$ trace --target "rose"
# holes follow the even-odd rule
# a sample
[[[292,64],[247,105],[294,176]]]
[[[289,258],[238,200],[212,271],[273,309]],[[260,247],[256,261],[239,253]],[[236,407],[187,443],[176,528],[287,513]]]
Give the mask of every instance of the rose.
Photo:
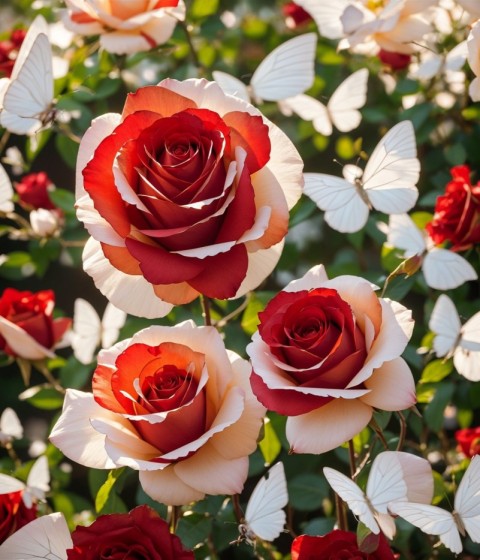
[[[480,454],[480,427],[473,428],[466,428],[455,431],[455,438],[460,447],[461,451],[468,457],[470,458],[475,455]]]
[[[452,245],[451,250],[456,251],[466,250],[480,241],[480,182],[475,185],[470,184],[470,169],[466,164],[451,168],[451,173],[453,180],[447,184],[445,194],[437,198],[433,219],[425,228],[436,245],[449,241]]]
[[[304,25],[308,24],[312,19],[311,15],[302,7],[298,5],[293,2],[288,2],[282,6],[282,13],[286,19],[286,23],[287,27],[291,29],[295,29]]]
[[[167,41],[171,36],[178,21],[183,21],[185,14],[185,6],[182,0],[143,0],[139,1],[125,0],[103,0],[93,3],[87,0],[65,0],[68,9],[63,18],[66,27],[71,30],[82,35],[100,35],[100,44],[107,51],[117,54],[130,54],[143,51],[147,51]]]
[[[220,335],[213,327],[196,327],[191,320],[173,327],[150,327],[100,353],[93,379],[93,394],[68,389],[63,411],[49,439],[68,457],[88,467],[108,469],[127,466],[140,471],[140,481],[146,493],[160,502],[178,505],[201,499],[207,494],[234,494],[240,492],[248,473],[248,455],[256,449],[256,442],[265,410],[252,395],[248,380],[251,369],[248,363],[236,354],[226,350]]]
[[[0,74],[5,77],[9,78],[13,69],[16,57],[27,32],[22,29],[11,30],[9,39],[0,41]]]
[[[29,509],[25,505],[22,498],[22,491],[18,491],[2,494],[0,494],[0,543],[4,542],[10,535],[31,521],[36,518],[36,506],[32,505]]]
[[[149,560],[194,560],[194,553],[184,549],[180,540],[176,535],[170,533],[168,525],[155,511],[147,506],[143,505],[137,507],[128,513],[104,515],[100,516],[88,527],[78,526],[72,534],[73,548],[67,550],[67,560],[97,560],[103,558],[114,560],[134,558]]]
[[[299,198],[303,182],[301,158],[289,139],[256,109],[238,98],[224,94],[217,84],[203,80],[164,80],[157,86],[144,87],[129,96],[122,115],[110,114],[97,118],[82,140],[77,166],[77,206],[79,219],[84,222],[91,236],[84,252],[84,268],[93,278],[97,287],[118,307],[129,313],[151,317],[164,316],[176,304],[188,303],[200,294],[219,299],[238,297],[255,288],[271,272],[278,261],[288,225],[289,210]]]
[[[65,317],[53,319],[53,313],[55,302],[54,291],[46,290],[33,293],[29,291],[19,291],[13,288],[7,288],[0,298],[0,347],[5,353],[29,360],[38,360],[48,357],[54,357],[53,349],[60,341],[70,326],[71,320]]]
[[[63,216],[62,213],[55,210],[52,211],[41,208],[40,209],[31,211],[29,217],[32,230],[35,234],[41,237],[47,237],[54,236],[59,230],[61,226]]]
[[[14,184],[16,190],[19,196],[20,204],[29,210],[36,209],[54,210],[56,207],[49,198],[49,193],[55,188],[52,182],[45,172],[40,172],[38,173],[34,173],[24,176],[21,181]]]
[[[392,552],[385,537],[380,532],[378,548],[374,552],[370,553],[364,552],[358,548],[356,534],[341,530],[334,530],[323,536],[317,536],[301,535],[293,540],[291,552],[291,560],[395,560],[396,556]]]
[[[409,66],[411,59],[411,55],[388,51],[388,50],[381,49],[378,53],[378,57],[382,63],[389,66],[393,70],[401,70]]]
[[[287,416],[286,434],[293,453],[322,453],[335,448],[362,430],[369,423],[374,408],[391,411],[402,410],[415,404],[415,384],[410,370],[400,355],[406,346],[414,327],[410,312],[398,303],[377,297],[371,284],[366,280],[352,276],[340,276],[329,281],[322,266],[315,266],[302,279],[292,282],[269,302],[264,311],[259,314],[260,324],[247,349],[253,368],[251,383],[255,395],[268,409]]]

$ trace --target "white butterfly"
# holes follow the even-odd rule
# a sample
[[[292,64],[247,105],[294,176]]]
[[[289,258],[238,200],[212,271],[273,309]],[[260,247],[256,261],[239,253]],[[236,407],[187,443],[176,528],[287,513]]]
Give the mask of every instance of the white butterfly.
[[[0,419],[0,444],[4,444],[10,442],[14,439],[19,439],[23,437],[23,428],[17,415],[13,409],[6,407],[2,413]]]
[[[107,304],[102,320],[101,320],[93,306],[88,302],[81,298],[77,298],[74,305],[73,330],[71,341],[71,345],[73,349],[75,357],[83,364],[88,364],[92,362],[95,351],[99,344],[104,348],[109,348],[118,338],[119,332],[125,323],[127,314],[114,306],[110,303]]]
[[[318,28],[321,35],[330,39],[337,39],[344,36],[343,26],[340,18],[346,8],[351,2],[351,0],[295,0],[295,4],[301,6],[314,20]]]
[[[33,502],[45,501],[45,495],[50,489],[50,476],[47,457],[43,455],[36,460],[29,472],[26,484],[15,478],[4,474],[0,474],[0,494],[4,494],[14,492],[23,491],[22,496],[25,506],[31,509]]]
[[[408,502],[402,503],[389,504],[388,508],[393,514],[398,515],[428,534],[439,536],[442,543],[454,553],[459,554],[463,549],[460,537],[468,533],[473,542],[480,543],[480,455],[474,456],[459,485],[454,500],[454,509],[452,513],[435,506]]]
[[[236,78],[226,73],[218,71],[213,72],[214,79],[226,93],[237,96],[245,101],[250,102],[252,98],[256,103],[260,103],[264,100],[271,101],[278,101],[304,92],[312,86],[314,79],[314,66],[317,37],[315,33],[307,33],[289,40],[280,45],[267,55],[255,71],[248,87]]]
[[[239,528],[241,535],[240,539],[244,538],[248,543],[253,544],[257,536],[266,541],[272,541],[278,537],[283,530],[286,520],[286,515],[283,509],[288,504],[288,495],[283,463],[279,462],[270,468],[266,476],[262,477],[251,494],[246,510],[245,517],[245,523],[241,524]]]
[[[12,200],[14,194],[12,185],[10,180],[3,166],[0,163],[0,212],[8,213],[14,211],[14,204]]]
[[[340,132],[347,132],[356,128],[360,124],[362,116],[358,109],[362,108],[366,101],[368,73],[368,69],[361,69],[352,74],[342,82],[332,95],[326,106],[322,103],[308,95],[302,94],[278,102],[283,113],[288,115],[294,112],[304,120],[311,121],[315,129],[320,133],[326,136],[332,135],[334,125]]]
[[[437,356],[441,357],[453,355],[453,360],[455,367],[459,373],[471,381],[480,381],[480,312],[476,313],[462,326],[456,307],[447,295],[443,294],[437,299],[430,318],[429,327],[436,335],[433,341],[433,347]]]
[[[73,544],[67,524],[63,514],[59,513],[54,513],[37,518],[18,530],[14,533],[0,545],[0,560],[67,560],[67,550],[72,548]]]
[[[466,61],[468,54],[466,39],[457,45],[446,54],[439,54],[426,50],[422,55],[418,64],[412,63],[409,72],[409,76],[413,78],[417,78],[421,80],[429,80],[443,72],[447,73],[461,70]]]
[[[52,63],[52,51],[48,36],[48,26],[42,16],[37,16],[29,29],[21,46],[10,77],[7,82],[3,81],[0,118],[0,125],[13,133],[31,135],[50,122],[53,117],[53,99],[54,91]]]
[[[390,216],[387,232],[387,243],[394,247],[404,250],[405,259],[417,255],[422,258],[422,269],[427,285],[432,288],[441,290],[454,289],[467,281],[477,279],[477,273],[466,259],[454,252],[435,246],[432,239],[423,231],[419,229],[407,214]]]
[[[359,519],[367,527],[376,535],[381,531],[391,540],[395,534],[396,530],[394,521],[388,512],[387,505],[392,502],[406,501],[412,489],[408,486],[423,483],[426,474],[427,479],[418,495],[430,501],[433,494],[433,480],[428,482],[431,467],[427,461],[411,454],[400,452],[387,451],[379,454],[373,462],[368,479],[365,494],[351,479],[339,472],[329,467],[324,467],[323,471],[330,485],[334,490],[348,505],[351,510]]]
[[[344,178],[318,173],[306,173],[304,191],[325,213],[325,219],[332,228],[343,233],[358,231],[366,224],[371,207],[387,214],[396,214],[408,211],[414,206],[418,196],[416,185],[419,177],[420,165],[417,155],[414,131],[411,121],[402,121],[389,130],[375,148],[363,172],[358,166],[346,165],[343,169]]]

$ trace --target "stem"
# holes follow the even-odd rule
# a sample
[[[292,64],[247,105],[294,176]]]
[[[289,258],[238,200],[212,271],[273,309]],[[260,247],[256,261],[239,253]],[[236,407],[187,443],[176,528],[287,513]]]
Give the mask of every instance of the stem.
[[[239,496],[240,495],[236,494],[232,496],[232,503],[234,511],[235,517],[238,523],[241,523],[243,519],[243,514],[242,510],[240,506]]]
[[[399,441],[397,446],[396,451],[401,451],[404,445],[405,441],[406,434],[407,428],[405,417],[403,415],[400,411],[396,411],[399,419],[400,424],[400,428]]]
[[[43,363],[39,364],[37,361],[35,364],[37,368],[44,376],[50,385],[61,394],[65,394],[67,392],[53,376],[48,368]]]
[[[339,529],[344,531],[348,531],[348,525],[346,515],[346,511],[343,502],[338,494],[335,494],[335,501],[336,507],[337,521]]]
[[[209,299],[205,296],[204,297],[203,294],[201,299],[203,311],[204,323],[207,326],[212,326],[212,324],[210,312],[210,303]]]
[[[185,21],[179,21],[179,25],[184,31],[189,47],[191,56],[194,64],[197,68],[201,69],[201,65],[195,47],[194,47],[189,27]]]
[[[174,534],[179,520],[181,517],[181,510],[180,506],[168,506],[168,516],[169,520],[170,530]]]
[[[353,440],[349,440],[348,443],[349,456],[350,472],[351,479],[354,480],[356,473],[356,460],[354,447]]]
[[[215,322],[214,326],[217,328],[223,328],[227,324],[229,320],[234,318],[246,308],[251,298],[250,292],[245,298],[244,302],[234,310],[221,319]]]
[[[0,154],[2,153],[9,139],[11,134],[10,131],[6,130],[5,131],[0,140]]]

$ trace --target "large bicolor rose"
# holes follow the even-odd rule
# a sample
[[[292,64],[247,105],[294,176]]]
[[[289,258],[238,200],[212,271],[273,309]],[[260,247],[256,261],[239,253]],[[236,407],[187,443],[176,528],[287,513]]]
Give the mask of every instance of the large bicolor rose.
[[[207,494],[234,494],[241,491],[248,474],[248,455],[254,451],[265,410],[254,397],[249,384],[250,364],[236,354],[225,349],[221,336],[213,327],[197,327],[190,321],[172,327],[154,326],[139,332],[129,339],[100,352],[93,380],[93,394],[68,389],[63,411],[49,438],[69,458],[88,467],[108,469],[127,466],[140,471],[140,481],[145,491],[153,498],[163,503],[178,505],[201,499]]]
[[[378,297],[369,281],[353,276],[340,276],[329,281],[322,265],[313,268],[301,279],[292,282],[281,292],[271,300],[259,317],[261,322],[247,350],[253,365],[251,383],[255,395],[268,409],[288,416],[286,434],[293,453],[322,453],[335,448],[353,437],[369,423],[374,409],[393,411],[408,408],[416,402],[414,381],[410,369],[401,357],[414,328],[410,311],[398,303]]]
[[[38,360],[48,357],[54,357],[53,349],[62,339],[71,324],[71,318],[52,318],[55,304],[55,296],[53,291],[45,290],[34,293],[27,291],[19,291],[13,288],[7,288],[0,297],[0,351],[18,357],[30,360]]]
[[[185,6],[183,0],[64,0],[68,8],[64,18],[65,26],[73,31],[82,35],[100,35],[100,44],[105,50],[117,54],[130,54],[143,51],[147,51],[167,41],[171,36],[177,23],[185,18]]]
[[[299,198],[303,182],[301,158],[291,142],[277,127],[267,121],[258,110],[241,100],[224,93],[216,83],[203,80],[178,81],[166,79],[157,86],[145,87],[128,96],[122,115],[108,114],[96,119],[81,142],[77,166],[77,206],[79,219],[84,222],[91,236],[84,251],[84,266],[100,290],[114,305],[134,315],[153,317],[164,316],[174,305],[188,303],[200,294],[219,299],[238,297],[257,287],[273,269],[278,261],[288,226],[289,210]]]

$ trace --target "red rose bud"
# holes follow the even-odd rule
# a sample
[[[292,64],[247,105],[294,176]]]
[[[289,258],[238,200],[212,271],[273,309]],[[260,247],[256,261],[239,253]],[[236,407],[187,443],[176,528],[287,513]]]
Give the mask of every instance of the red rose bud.
[[[436,244],[441,244],[447,241],[452,244],[451,251],[460,251],[467,250],[480,241],[480,181],[475,185],[471,185],[470,174],[470,168],[466,165],[460,165],[451,169],[452,180],[447,184],[445,194],[437,198],[433,220],[427,224],[425,229]]]
[[[28,523],[36,518],[36,506],[34,505],[30,508],[26,507],[22,499],[22,491],[0,494],[0,543],[4,542],[10,535]]]
[[[411,56],[407,54],[398,53],[380,49],[378,56],[380,60],[383,64],[388,65],[393,70],[401,70],[405,68],[410,64],[411,60]]]
[[[61,339],[71,324],[71,320],[67,318],[52,319],[55,302],[54,292],[49,290],[40,291],[36,293],[7,288],[0,298],[0,347],[5,353],[26,359],[40,359],[52,355],[51,351]]]
[[[45,172],[41,172],[37,173],[34,173],[24,176],[20,182],[14,184],[20,199],[20,204],[29,210],[42,208],[44,209],[51,210],[56,208],[49,197],[49,191],[54,190],[54,185]]]
[[[72,534],[73,548],[67,550],[67,560],[98,560],[102,558],[118,559],[137,558],[143,558],[151,560],[194,560],[194,552],[184,549],[180,539],[169,531],[168,524],[152,509],[142,504],[128,513],[104,515],[98,517],[96,521],[88,527],[78,526]]]
[[[316,536],[302,535],[296,538],[292,543],[291,556],[291,560],[394,560],[399,557],[392,552],[385,537],[381,533],[379,536],[379,544],[375,551],[368,553],[361,550],[358,546],[356,536],[354,533],[339,530],[335,530],[323,536]]]
[[[466,456],[471,458],[475,455],[480,454],[480,427],[473,428],[467,428],[456,431],[455,438],[461,450]]]
[[[294,29],[301,26],[308,24],[312,19],[311,15],[300,6],[299,6],[293,2],[289,2],[282,6],[282,12],[286,19],[286,24],[289,29]]]

